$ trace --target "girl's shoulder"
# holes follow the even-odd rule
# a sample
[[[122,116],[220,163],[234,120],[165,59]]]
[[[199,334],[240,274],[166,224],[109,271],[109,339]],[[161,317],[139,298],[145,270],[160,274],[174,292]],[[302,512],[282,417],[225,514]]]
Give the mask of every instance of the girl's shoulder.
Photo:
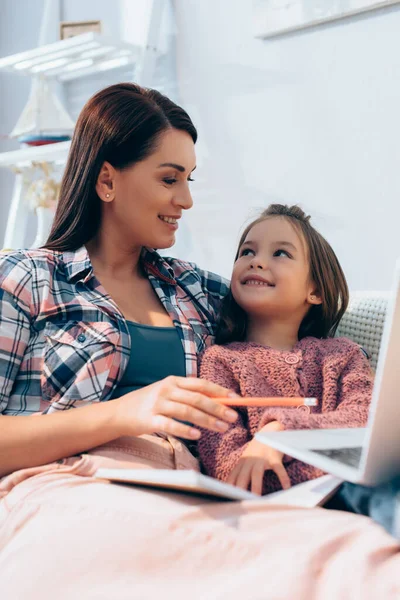
[[[223,345],[214,344],[206,349],[203,356],[211,357],[215,358],[217,357],[230,360],[237,358],[243,359],[246,355],[253,354],[255,348],[262,348],[263,350],[267,350],[259,345],[248,342],[232,342],[227,344]]]
[[[359,352],[364,354],[369,359],[367,352],[357,343],[349,338],[345,337],[322,338],[322,339],[311,337],[305,337],[299,343],[299,345],[303,351],[313,351],[327,355],[336,355],[334,354],[349,355]]]

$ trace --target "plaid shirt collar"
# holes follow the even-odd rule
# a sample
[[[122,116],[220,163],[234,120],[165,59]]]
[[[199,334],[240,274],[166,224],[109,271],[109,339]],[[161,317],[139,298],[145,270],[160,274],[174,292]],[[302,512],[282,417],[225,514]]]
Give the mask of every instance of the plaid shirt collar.
[[[88,252],[85,246],[83,246],[75,251],[69,251],[61,253],[66,272],[67,280],[76,282],[80,281],[85,283],[93,276],[93,269]],[[141,257],[145,272],[159,278],[169,284],[176,285],[176,281],[174,277],[174,272],[170,265],[153,249],[143,248]]]

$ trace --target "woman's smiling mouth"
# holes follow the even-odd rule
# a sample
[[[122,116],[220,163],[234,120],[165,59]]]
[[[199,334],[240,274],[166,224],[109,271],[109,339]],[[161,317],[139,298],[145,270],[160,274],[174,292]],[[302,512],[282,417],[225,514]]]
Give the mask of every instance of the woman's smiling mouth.
[[[177,222],[180,217],[171,217],[163,215],[159,215],[158,217],[160,220],[171,228],[175,230],[178,228],[178,222]]]

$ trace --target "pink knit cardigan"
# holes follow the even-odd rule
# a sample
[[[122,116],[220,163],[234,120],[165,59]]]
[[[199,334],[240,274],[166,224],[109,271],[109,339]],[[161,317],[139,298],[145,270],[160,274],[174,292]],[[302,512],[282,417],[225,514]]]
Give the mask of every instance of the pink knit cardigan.
[[[239,419],[223,434],[203,430],[198,445],[199,455],[206,473],[219,479],[226,480],[248,443],[263,426],[272,421],[278,421],[287,429],[359,427],[366,425],[373,384],[373,375],[368,361],[360,347],[346,338],[319,339],[308,337],[298,342],[292,351],[279,351],[255,343],[237,342],[222,346],[215,345],[206,350],[201,359],[200,376],[233,390],[243,396],[286,396],[317,397],[319,404],[310,411],[306,408],[239,408]],[[320,470],[285,456],[284,463],[293,485],[323,474]],[[270,493],[281,488],[275,473],[269,470],[264,475],[263,493]]]

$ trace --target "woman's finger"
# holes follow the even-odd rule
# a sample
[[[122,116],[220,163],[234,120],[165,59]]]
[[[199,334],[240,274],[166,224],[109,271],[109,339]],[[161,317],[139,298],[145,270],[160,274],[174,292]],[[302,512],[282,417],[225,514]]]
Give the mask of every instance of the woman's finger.
[[[157,415],[153,417],[153,427],[154,431],[159,431],[175,437],[178,437],[186,439],[196,440],[201,437],[201,432],[197,429],[184,424],[177,421],[171,418],[161,415]]]
[[[167,378],[166,381],[169,380],[174,384],[180,388],[199,392],[210,397],[237,397],[238,395],[227,388],[203,379],[192,377],[181,377],[173,376]]]
[[[291,484],[290,479],[285,468],[282,463],[278,463],[274,464],[271,464],[270,467],[276,474],[280,482],[283,489],[287,489],[291,487]]]
[[[157,413],[171,418],[180,420],[190,424],[210,430],[222,433],[228,431],[230,424],[220,419],[212,417],[192,406],[167,399],[161,399],[157,405]],[[183,392],[187,394],[189,392]]]
[[[255,494],[262,495],[262,491],[263,481],[265,470],[265,462],[259,460],[254,463],[251,473],[251,492]]]
[[[175,387],[168,393],[167,398],[177,404],[179,403],[186,411],[195,410],[206,418],[212,418],[213,421],[218,420],[226,421],[228,423],[234,423],[237,419],[238,415],[237,412],[225,407],[206,396],[201,393],[182,389],[178,387]],[[195,422],[199,425],[203,425],[203,422]],[[226,431],[226,427],[225,429],[219,429],[219,431]],[[185,419],[194,422],[189,418]]]

